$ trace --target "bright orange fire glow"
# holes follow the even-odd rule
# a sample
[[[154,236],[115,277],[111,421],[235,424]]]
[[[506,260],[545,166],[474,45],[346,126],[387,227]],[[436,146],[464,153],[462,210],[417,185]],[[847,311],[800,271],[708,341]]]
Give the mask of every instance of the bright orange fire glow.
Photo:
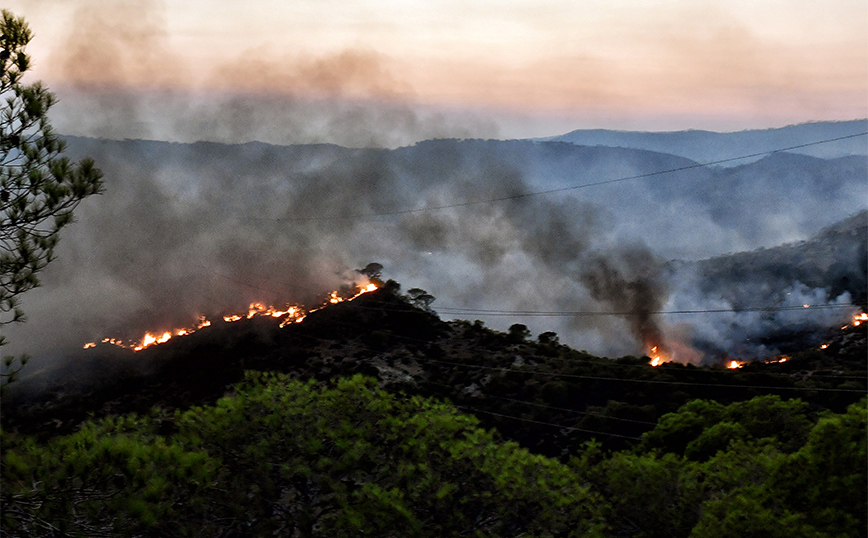
[[[739,363],[738,361],[732,360],[727,366],[727,368],[731,369],[735,369],[743,367],[743,363]]]
[[[247,312],[243,314],[235,313],[222,316],[225,323],[229,323],[256,317],[284,318],[280,324],[281,328],[291,323],[301,323],[309,313],[298,305],[287,305],[282,309],[256,302],[249,305]],[[200,315],[196,325],[192,327],[181,328],[154,334],[147,332],[140,341],[128,342],[121,339],[105,338],[100,342],[139,351],[148,347],[166,342],[174,336],[186,336],[213,323],[204,316]],[[338,291],[331,292],[322,306],[309,310],[313,312],[329,305],[355,299],[361,295],[378,289],[376,284],[370,283],[364,286],[359,287],[356,294],[347,299],[341,297]],[[96,347],[96,342],[89,342],[84,345],[84,350]]]
[[[868,313],[862,313],[853,317],[853,326],[859,326],[864,322],[868,321]]]
[[[657,346],[652,346],[649,351],[648,355],[651,359],[650,366],[656,367],[666,362],[670,362],[671,358]]]
[[[160,344],[166,342],[172,338],[172,332],[167,331],[157,336],[146,333],[142,340],[140,344],[132,348],[136,351],[139,351],[148,347],[155,344]]]

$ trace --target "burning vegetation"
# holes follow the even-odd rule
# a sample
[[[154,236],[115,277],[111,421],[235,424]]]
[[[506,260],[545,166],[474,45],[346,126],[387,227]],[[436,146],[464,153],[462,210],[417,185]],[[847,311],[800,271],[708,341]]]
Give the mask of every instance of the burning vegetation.
[[[222,318],[224,323],[232,323],[245,319],[250,319],[258,317],[269,317],[277,319],[282,319],[279,328],[292,323],[301,323],[309,313],[314,312],[326,306],[352,300],[366,293],[372,292],[378,289],[378,285],[372,281],[367,284],[355,287],[351,296],[336,290],[329,293],[321,305],[315,308],[308,310],[298,305],[287,304],[280,308],[258,302],[251,303],[246,312],[224,314]],[[213,324],[205,315],[200,315],[196,324],[192,326],[172,329],[163,331],[146,332],[142,338],[137,340],[127,340],[116,338],[104,338],[99,342],[136,351],[140,351],[151,346],[164,343],[175,337],[186,336]],[[97,346],[97,342],[88,342],[83,345],[83,349],[91,349]]]
[[[852,322],[852,326],[856,327],[867,321],[868,321],[868,314],[867,314],[863,312],[863,313],[854,316]],[[846,326],[842,328],[847,328]]]
[[[666,362],[670,362],[673,358],[663,351],[662,347],[658,345],[654,345],[649,349],[648,355],[651,360],[650,365],[656,367]]]
[[[791,358],[784,353],[765,358],[754,358],[749,360],[742,357],[734,358],[730,355],[724,355],[716,364],[723,366],[728,369],[734,370],[742,368],[752,362],[757,361],[767,364],[774,364],[785,363]],[[651,366],[656,367],[668,362],[686,362],[679,359],[681,350],[677,353],[668,351],[660,344],[646,343],[646,355]],[[851,322],[840,327],[841,332],[859,327],[868,322],[868,313],[861,312],[852,316]],[[831,346],[827,341],[815,346],[820,350],[826,350]],[[812,305],[804,304],[802,308],[808,308]],[[676,348],[680,345],[676,340]]]

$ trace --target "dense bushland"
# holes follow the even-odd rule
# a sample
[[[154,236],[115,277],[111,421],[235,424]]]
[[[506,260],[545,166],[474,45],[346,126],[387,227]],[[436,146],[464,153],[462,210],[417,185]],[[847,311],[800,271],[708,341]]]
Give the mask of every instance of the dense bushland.
[[[727,405],[698,399],[665,416],[631,449],[611,453],[592,440],[576,450],[568,463],[533,453],[480,428],[478,419],[458,411],[452,404],[432,398],[384,392],[373,379],[357,376],[324,383],[298,381],[281,374],[250,372],[231,394],[213,404],[170,412],[156,408],[146,416],[133,415],[89,421],[74,433],[41,440],[20,434],[4,434],[2,473],[2,535],[7,536],[360,536],[645,536],[649,537],[786,536],[864,536],[866,527],[866,399],[841,413],[816,413],[802,401],[763,396]]]

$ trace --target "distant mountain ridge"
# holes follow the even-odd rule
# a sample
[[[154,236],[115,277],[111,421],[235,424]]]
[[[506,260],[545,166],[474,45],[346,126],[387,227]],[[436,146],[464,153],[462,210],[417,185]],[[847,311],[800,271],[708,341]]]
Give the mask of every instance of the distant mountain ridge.
[[[701,130],[692,130],[661,132],[644,132],[595,129],[577,130],[559,136],[543,138],[538,141],[560,141],[578,145],[619,147],[657,151],[682,156],[701,162],[708,162],[762,152],[860,133],[868,132],[868,118],[850,121],[830,122],[812,122],[771,129],[761,129],[732,132],[716,132]],[[868,156],[868,139],[864,135],[849,139],[790,150],[792,152],[824,158],[833,158],[853,155]],[[725,164],[731,166],[749,162],[745,160]]]

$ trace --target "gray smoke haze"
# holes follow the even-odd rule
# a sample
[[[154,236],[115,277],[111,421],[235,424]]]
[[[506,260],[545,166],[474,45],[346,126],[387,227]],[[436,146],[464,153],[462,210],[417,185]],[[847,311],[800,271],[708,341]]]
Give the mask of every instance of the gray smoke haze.
[[[56,259],[42,275],[43,286],[22,297],[29,322],[10,328],[7,353],[29,352],[47,358],[104,337],[138,338],[145,332],[192,324],[198,316],[242,310],[251,302],[315,304],[323,294],[359,277],[352,270],[374,260],[385,265],[385,277],[432,292],[444,313],[477,310],[599,312],[631,312],[627,315],[534,318],[469,314],[501,329],[523,322],[536,332],[556,330],[564,343],[602,355],[642,354],[650,343],[661,344],[685,361],[730,353],[757,356],[774,351],[774,344],[759,340],[783,327],[820,327],[846,319],[847,311],[786,312],[770,316],[745,312],[686,319],[652,315],[659,310],[735,308],[744,303],[726,293],[742,293],[767,305],[854,301],[855,275],[866,274],[858,250],[822,254],[804,273],[822,275],[816,282],[771,265],[756,273],[756,282],[744,282],[737,270],[711,271],[726,262],[666,264],[672,257],[693,260],[799,240],[864,208],[864,180],[868,164],[863,156],[826,159],[781,154],[730,169],[699,168],[655,178],[522,198],[528,192],[641,175],[693,164],[686,158],[644,150],[523,141],[433,140],[395,149],[349,149],[353,147],[395,147],[413,140],[496,131],[474,117],[458,119],[412,106],[412,95],[378,52],[359,50],[318,58],[280,57],[264,51],[245,51],[210,78],[227,83],[227,91],[194,98],[165,89],[186,70],[161,42],[164,19],[157,3],[139,0],[108,7],[102,2],[81,2],[66,48],[56,53],[73,85],[53,116],[59,132],[109,138],[129,137],[234,142],[255,139],[294,145],[193,143],[68,138],[71,157],[92,156],[106,174],[106,194],[84,202],[61,240]],[[264,95],[243,83],[265,75],[273,85],[294,91]],[[849,285],[823,269],[834,258]],[[135,93],[123,85],[142,85],[160,66],[163,72]]]
[[[729,170],[706,170],[669,188],[670,205],[661,204],[651,188],[627,183],[596,190],[527,197],[518,196],[538,188],[543,180],[558,181],[555,166],[540,176],[541,163],[555,154],[568,161],[570,178],[596,178],[600,169],[634,174],[674,167],[683,160],[645,152],[519,142],[438,140],[398,149],[350,149],[332,145],[275,146],[259,143],[236,145],[69,139],[70,156],[92,155],[106,173],[106,193],[83,203],[43,277],[44,286],[25,295],[23,305],[31,320],[9,330],[10,351],[50,355],[104,337],[140,337],[143,332],[189,325],[201,314],[211,316],[244,309],[250,302],[315,304],[322,295],[359,277],[352,270],[374,260],[386,266],[385,276],[435,294],[444,317],[481,318],[500,329],[523,322],[534,331],[555,330],[565,343],[603,355],[640,354],[661,343],[683,361],[734,353],[755,357],[773,351],[773,343],[757,340],[784,327],[826,327],[848,317],[848,310],[763,314],[739,312],[686,319],[652,315],[656,311],[849,302],[865,284],[864,214],[857,215],[846,232],[835,229],[804,245],[696,262],[667,263],[658,253],[674,241],[689,249],[691,237],[672,237],[679,221],[670,214],[699,196],[683,186],[706,179],[722,189]],[[841,184],[823,219],[844,211],[852,184],[864,181],[857,166],[848,176],[850,161],[814,159],[811,163]],[[737,243],[748,231],[710,209],[687,224]],[[758,186],[753,204],[764,209],[772,222],[786,215],[805,191],[778,183],[773,188],[789,191],[777,210]],[[523,315],[487,317],[480,310],[630,313],[530,319]],[[755,163],[740,171],[762,185],[763,173],[782,175],[767,163]],[[774,226],[747,219],[756,237],[773,237]],[[730,204],[729,194],[703,204]],[[507,197],[493,204],[472,202]]]
[[[674,286],[667,309],[672,310],[710,309],[735,310],[692,319],[689,327],[682,326],[690,335],[689,340],[695,348],[708,358],[732,356],[747,359],[773,355],[787,350],[781,348],[794,341],[817,346],[824,335],[821,328],[833,328],[848,321],[858,308],[822,309],[815,305],[865,305],[868,293],[868,211],[863,210],[822,231],[808,240],[761,250],[717,257],[697,262],[675,262],[666,267]],[[767,305],[791,306],[798,309],[773,312],[749,311],[754,307]],[[805,311],[802,305],[814,305]]]
[[[70,139],[70,153],[93,155],[106,173],[106,194],[85,203],[58,250],[58,260],[44,272],[44,286],[24,298],[30,322],[13,328],[11,350],[43,351],[81,346],[84,342],[107,337],[135,337],[144,332],[191,324],[199,316],[242,310],[251,302],[316,304],[317,297],[352,280],[354,268],[372,260],[382,261],[392,275],[411,285],[422,284],[454,305],[525,304],[535,309],[551,304],[564,309],[630,309],[649,300],[653,306],[665,300],[665,286],[651,286],[659,264],[647,248],[634,244],[623,246],[603,226],[608,217],[597,205],[570,198],[552,200],[542,197],[408,214],[383,215],[407,210],[407,200],[421,200],[420,207],[458,200],[478,200],[530,191],[522,172],[494,158],[455,163],[442,176],[418,178],[411,166],[425,163],[396,158],[396,152],[385,150],[353,150],[332,146],[275,147],[256,143],[234,146],[205,143],[188,145],[153,142]],[[616,319],[581,323],[582,331],[592,330],[600,342],[616,342],[613,349],[636,350],[636,342]],[[586,286],[606,280],[606,287]]]
[[[257,140],[278,144],[317,143],[329,142],[352,147],[393,147],[424,139],[446,136],[495,136],[498,128],[490,121],[464,112],[460,115],[414,103],[414,91],[400,79],[382,53],[362,47],[314,57],[260,48],[237,51],[211,72],[201,73],[175,54],[167,43],[165,4],[155,0],[130,0],[108,3],[96,0],[78,1],[65,45],[45,61],[55,67],[65,87],[55,88],[63,97],[53,113],[55,127],[62,133],[94,137],[156,139],[192,142],[201,140],[230,143]],[[201,86],[201,92],[177,89]]]

